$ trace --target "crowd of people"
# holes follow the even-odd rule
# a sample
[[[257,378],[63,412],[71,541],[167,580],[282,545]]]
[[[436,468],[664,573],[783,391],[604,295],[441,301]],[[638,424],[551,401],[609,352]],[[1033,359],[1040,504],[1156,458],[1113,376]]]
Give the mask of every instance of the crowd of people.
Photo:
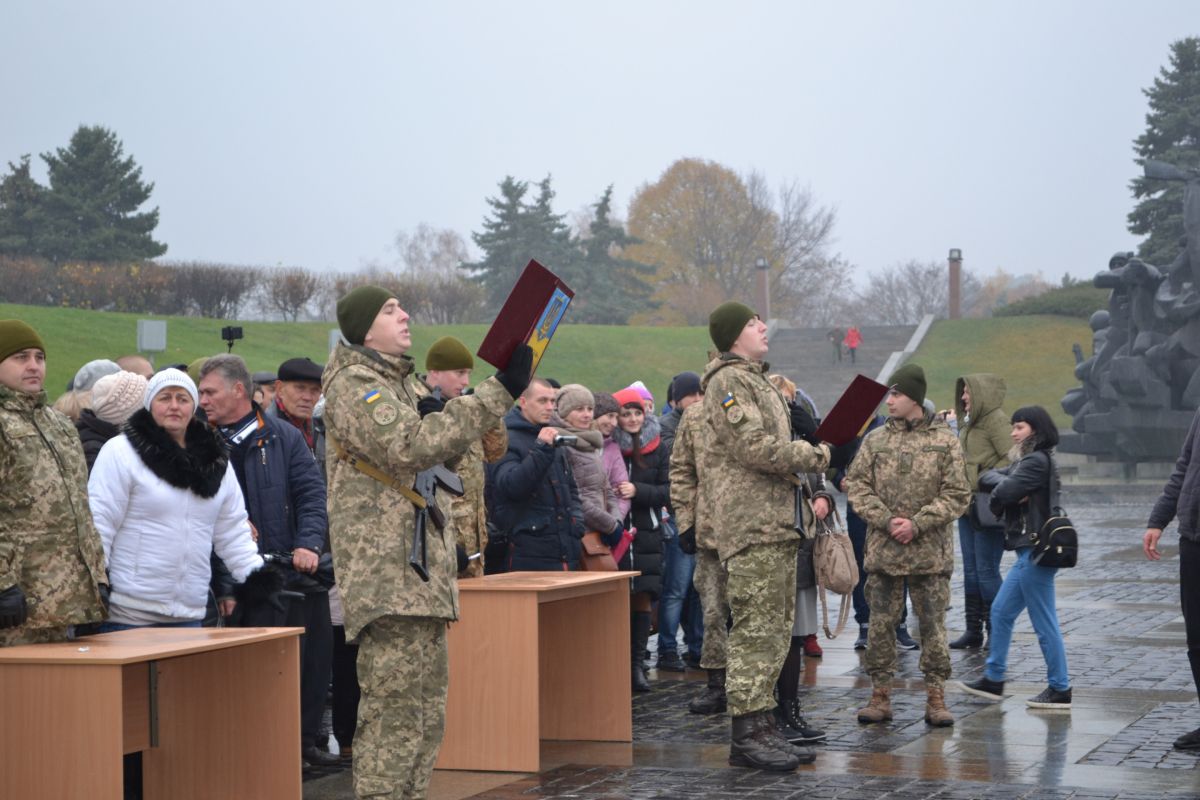
[[[1058,433],[1047,411],[1031,405],[1005,415],[1003,378],[979,373],[958,379],[954,411],[935,412],[920,365],[906,363],[889,378],[885,412],[867,420],[855,441],[834,446],[817,438],[820,411],[792,378],[768,373],[766,326],[751,308],[731,301],[712,311],[709,329],[714,348],[702,371],[680,373],[669,384],[662,409],[641,381],[608,390],[531,375],[532,352],[519,345],[508,365],[470,389],[476,362],[463,342],[448,336],[430,346],[421,371],[409,355],[412,331],[398,298],[383,288],[365,285],[342,297],[337,309],[342,338],[324,365],[292,357],[271,373],[252,373],[237,355],[221,354],[157,370],[139,356],[85,363],[52,410],[44,388],[46,352],[39,334],[19,320],[0,321],[0,646],[46,642],[138,627],[301,626],[301,755],[311,765],[353,761],[356,793],[363,797],[423,797],[442,737],[448,674],[446,628],[458,615],[457,581],[508,571],[572,571],[597,552],[636,575],[630,582],[630,682],[635,693],[653,690],[646,670],[708,672],[688,710],[698,714],[731,714],[730,764],[786,771],[817,758],[811,746],[826,738],[802,714],[800,682],[803,658],[820,658],[813,538],[838,525],[835,492],[846,495],[846,523],[861,573],[852,600],[872,696],[856,717],[865,725],[892,720],[891,693],[899,649],[920,651],[927,725],[953,726],[944,693],[951,674],[950,649],[987,648],[986,671],[960,689],[988,700],[1001,700],[1014,621],[1027,609],[1046,662],[1048,687],[1026,703],[1036,709],[1069,710],[1072,687],[1055,609],[1054,570],[1032,561],[1033,535],[1053,510]],[[1183,456],[1144,541],[1148,557],[1179,506],[1195,502],[1191,462]],[[964,633],[951,642],[945,633],[956,537],[964,562]],[[414,570],[409,547],[417,524],[425,525],[424,561]],[[335,749],[325,740],[320,723],[331,690]],[[906,629],[909,604],[919,623],[919,643]],[[1018,556],[1006,576],[999,569],[1006,549]],[[1200,681],[1200,643],[1188,652]],[[451,469],[462,485],[444,492]]]

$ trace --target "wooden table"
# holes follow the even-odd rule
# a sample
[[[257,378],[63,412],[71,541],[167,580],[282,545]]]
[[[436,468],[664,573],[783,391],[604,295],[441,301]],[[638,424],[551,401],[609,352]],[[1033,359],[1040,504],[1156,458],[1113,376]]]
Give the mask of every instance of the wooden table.
[[[219,797],[299,800],[301,793],[299,698],[299,638],[303,628],[253,628],[235,629],[147,628],[86,637],[73,642],[0,648],[0,798],[119,800],[123,797],[123,755],[142,751],[144,797],[182,800]]]
[[[436,767],[442,769],[533,772],[540,770],[540,739],[632,742],[632,715],[630,674],[629,581],[637,572],[515,572],[460,581],[461,619],[450,626],[448,638],[450,675],[445,734]]]

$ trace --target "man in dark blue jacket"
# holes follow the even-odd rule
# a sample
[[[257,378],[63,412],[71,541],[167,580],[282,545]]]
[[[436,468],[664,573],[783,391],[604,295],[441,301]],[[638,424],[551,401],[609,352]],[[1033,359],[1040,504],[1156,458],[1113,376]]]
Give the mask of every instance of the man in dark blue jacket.
[[[223,354],[208,359],[200,371],[200,402],[210,423],[219,429],[230,449],[230,458],[243,493],[250,521],[256,530],[259,553],[291,553],[291,567],[286,576],[287,588],[303,596],[280,603],[280,597],[245,598],[235,612],[234,624],[249,626],[299,625],[306,629],[301,641],[301,743],[303,759],[310,764],[329,766],[339,763],[339,759],[316,747],[332,665],[332,631],[327,590],[312,578],[318,567],[320,555],[328,549],[326,493],[320,470],[303,434],[289,422],[263,413],[252,401],[253,383],[244,361],[238,356]]]
[[[507,571],[531,570],[550,571],[578,569],[581,550],[580,540],[584,532],[582,510],[577,487],[563,451],[553,444],[559,430],[547,425],[554,410],[555,391],[546,380],[534,378],[514,408],[505,418],[508,435],[507,453],[487,470],[497,529],[508,538]]]
[[[1200,449],[1200,411],[1193,420],[1175,467],[1151,513],[1143,540],[1144,551],[1150,560],[1160,560],[1158,544],[1164,528],[1177,518],[1180,537],[1179,560],[1182,611],[1184,618],[1188,656],[1195,684],[1200,690],[1200,526],[1200,459],[1193,458]],[[1200,750],[1200,727],[1177,738],[1173,744],[1176,749],[1192,751]]]

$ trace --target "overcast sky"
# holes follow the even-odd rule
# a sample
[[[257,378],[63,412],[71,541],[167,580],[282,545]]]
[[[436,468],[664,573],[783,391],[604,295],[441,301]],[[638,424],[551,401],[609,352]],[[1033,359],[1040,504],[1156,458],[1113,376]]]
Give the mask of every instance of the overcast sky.
[[[1104,268],[1110,253],[1137,245],[1124,226],[1131,199],[1132,141],[1144,129],[1145,89],[1167,62],[1170,42],[1200,33],[1200,10],[1194,0],[1171,2],[826,2],[471,2],[84,2],[8,0],[0,14],[0,163],[65,145],[79,123],[113,128],[152,182],[168,258],[351,270],[372,259],[391,260],[394,235],[424,222],[464,233],[479,230],[488,197],[506,174],[533,181],[552,173],[559,212],[572,212],[595,200],[610,182],[623,214],[634,191],[683,156],[715,160],[740,172],[758,169],[774,184],[796,179],[838,212],[835,249],[865,274],[907,259],[942,260],[950,247],[962,248],[968,270],[1086,276]]]

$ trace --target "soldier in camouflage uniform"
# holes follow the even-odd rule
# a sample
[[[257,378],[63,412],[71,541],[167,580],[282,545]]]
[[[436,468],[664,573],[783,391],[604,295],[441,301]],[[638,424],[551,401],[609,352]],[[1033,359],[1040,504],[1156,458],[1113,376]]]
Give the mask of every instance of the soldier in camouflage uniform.
[[[329,449],[329,517],[332,548],[345,608],[346,635],[359,641],[358,672],[362,694],[355,742],[354,783],[358,798],[424,798],[443,734],[448,672],[446,627],[458,614],[455,555],[450,530],[440,531],[430,522],[426,544],[429,581],[424,583],[407,563],[414,525],[414,506],[407,495],[418,472],[459,457],[499,421],[528,383],[531,352],[520,346],[508,368],[480,384],[473,395],[448,400],[443,409],[420,416],[412,360],[404,355],[411,346],[408,317],[390,291],[367,285],[354,290],[338,302],[338,321],[345,340],[334,348],[322,379],[327,402],[324,410]]]
[[[706,714],[726,712],[727,706],[726,683],[727,622],[729,609],[726,591],[727,573],[717,551],[716,535],[713,529],[710,490],[705,480],[708,471],[713,430],[707,423],[702,400],[686,408],[677,427],[670,463],[671,498],[676,522],[680,530],[680,547],[685,553],[695,552],[696,564],[693,580],[703,608],[705,635],[702,644],[701,665],[708,673],[707,690],[689,704],[691,713]]]
[[[79,437],[71,421],[49,408],[43,387],[45,375],[45,348],[36,331],[18,320],[0,320],[0,646],[67,640],[71,626],[101,621],[104,617],[103,599],[108,589],[101,542],[92,521],[88,503],[87,470]]]
[[[952,671],[944,624],[954,560],[950,523],[964,513],[971,496],[959,443],[948,427],[922,407],[927,386],[922,368],[907,363],[890,378],[891,389],[887,397],[889,421],[867,435],[846,477],[848,498],[868,526],[865,557],[866,595],[871,610],[865,663],[873,683],[872,701],[857,713],[862,724],[891,720],[890,692],[896,661],[894,630],[903,607],[906,578],[920,627],[922,651],[920,662],[927,688],[926,723],[936,726],[951,726],[955,720],[944,704],[944,685]]]
[[[484,463],[494,463],[507,452],[507,429],[502,421],[487,431],[480,440],[472,442],[459,461],[456,471],[463,483],[464,494],[460,497],[451,497],[449,520],[454,529],[460,565],[465,558],[467,565],[458,575],[459,579],[484,576],[484,551],[488,542],[484,496]],[[461,396],[469,384],[475,361],[466,346],[455,337],[447,336],[434,341],[426,355],[424,386],[432,397],[433,390],[440,389],[442,398],[446,400]],[[431,409],[434,405],[427,403],[424,408]]]
[[[727,646],[727,693],[732,722],[730,764],[785,771],[816,759],[811,749],[793,747],[777,732],[771,711],[776,706],[772,691],[787,653],[794,612],[797,555],[800,536],[795,525],[794,490],[800,473],[825,471],[829,463],[829,447],[793,440],[789,408],[780,393],[767,379],[767,366],[763,361],[768,349],[765,325],[749,307],[730,301],[710,314],[710,335],[721,355],[708,365],[703,379],[705,420],[713,430],[711,474],[712,520],[719,556],[728,574],[727,593],[733,619]]]

